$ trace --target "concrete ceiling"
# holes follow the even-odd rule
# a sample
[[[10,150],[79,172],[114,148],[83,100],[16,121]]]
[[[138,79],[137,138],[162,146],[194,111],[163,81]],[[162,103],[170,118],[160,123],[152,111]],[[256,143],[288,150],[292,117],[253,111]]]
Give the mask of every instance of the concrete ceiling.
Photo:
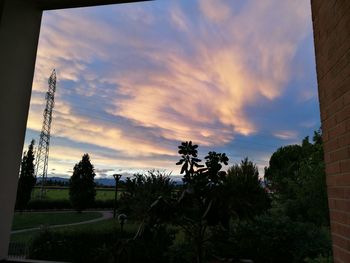
[[[135,2],[152,1],[154,0],[32,0],[36,2],[39,7],[43,10],[61,9],[68,8],[83,7],[94,6],[112,4],[130,3]]]

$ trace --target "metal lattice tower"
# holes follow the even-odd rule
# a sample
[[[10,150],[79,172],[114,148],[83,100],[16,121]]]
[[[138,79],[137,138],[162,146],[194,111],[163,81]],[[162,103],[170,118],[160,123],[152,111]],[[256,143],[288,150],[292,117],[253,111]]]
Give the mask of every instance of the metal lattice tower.
[[[48,162],[49,151],[50,137],[50,133],[52,118],[52,111],[54,107],[54,96],[56,88],[56,72],[54,68],[48,82],[49,86],[46,95],[46,105],[45,109],[43,113],[43,117],[44,117],[37,151],[36,156],[36,166],[35,164],[36,178],[41,177],[42,181],[41,182],[41,199],[45,194],[45,187],[47,178]]]

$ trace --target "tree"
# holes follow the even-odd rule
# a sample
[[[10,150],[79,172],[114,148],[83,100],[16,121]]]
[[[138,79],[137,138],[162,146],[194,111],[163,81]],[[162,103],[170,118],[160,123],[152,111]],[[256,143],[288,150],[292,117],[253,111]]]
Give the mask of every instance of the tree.
[[[326,180],[321,131],[314,132],[313,142],[310,142],[308,137],[304,138],[301,145],[292,145],[279,148],[271,157],[268,168],[265,168],[265,178],[269,187],[272,191],[275,202],[284,213],[295,220],[312,222],[320,226],[329,226]]]
[[[36,182],[36,180],[34,172],[35,171],[34,164],[34,154],[33,150],[35,141],[33,139],[28,147],[28,151],[24,153],[24,155],[22,159],[19,178],[17,191],[16,206],[17,209],[22,210],[26,207],[31,197],[31,194],[34,186]]]
[[[223,191],[222,195],[225,196],[226,201],[230,207],[230,211],[234,213],[239,219],[255,216],[267,210],[270,206],[270,199],[266,189],[262,186],[262,181],[259,177],[259,174],[257,166],[246,158],[241,161],[241,164],[236,164],[228,169]]]
[[[74,170],[72,175],[69,181],[69,196],[72,206],[76,211],[80,212],[93,204],[95,200],[96,193],[94,179],[95,175],[94,168],[90,161],[90,158],[88,154],[84,154],[81,161],[74,166]]]

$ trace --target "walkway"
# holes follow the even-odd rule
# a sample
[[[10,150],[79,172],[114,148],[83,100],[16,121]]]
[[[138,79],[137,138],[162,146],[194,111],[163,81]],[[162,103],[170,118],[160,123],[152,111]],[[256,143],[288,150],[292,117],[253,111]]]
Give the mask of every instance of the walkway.
[[[102,214],[102,217],[97,218],[85,221],[74,223],[67,224],[53,225],[47,227],[51,229],[56,228],[69,226],[73,226],[87,224],[94,223],[100,221],[106,220],[112,218],[113,218],[113,212],[109,211],[95,211],[93,212],[98,212]],[[36,230],[40,230],[41,227],[34,227],[36,228],[31,228],[19,230],[11,231],[11,234],[15,234],[28,232]]]

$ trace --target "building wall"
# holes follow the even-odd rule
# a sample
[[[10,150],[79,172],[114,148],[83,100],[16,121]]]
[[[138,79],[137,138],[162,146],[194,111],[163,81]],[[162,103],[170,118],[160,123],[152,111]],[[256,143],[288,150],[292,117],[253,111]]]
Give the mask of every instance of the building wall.
[[[16,0],[0,0],[0,146],[0,244],[0,261],[7,257],[8,245],[16,195],[17,184],[21,157],[23,145],[33,77],[37,46],[39,35],[42,11],[38,9],[30,1]]]
[[[334,262],[350,262],[350,0],[311,0],[314,32],[318,86],[320,106],[321,118],[323,133],[327,180],[333,248]]]

